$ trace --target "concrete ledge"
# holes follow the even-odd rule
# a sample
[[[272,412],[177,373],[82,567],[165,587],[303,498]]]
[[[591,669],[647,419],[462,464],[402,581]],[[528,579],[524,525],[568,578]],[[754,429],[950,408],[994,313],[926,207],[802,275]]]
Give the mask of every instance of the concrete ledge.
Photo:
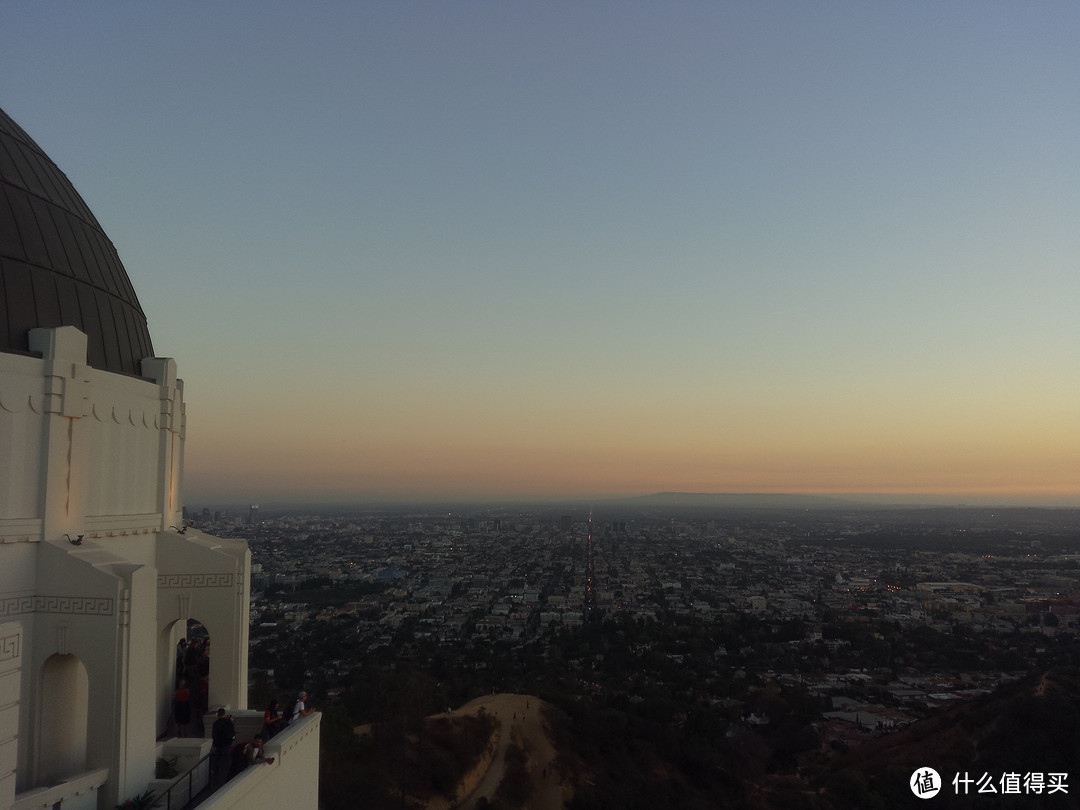
[[[160,744],[160,756],[167,758],[176,758],[176,769],[181,772],[185,771],[210,752],[211,741],[205,738],[193,737],[175,737],[167,740]]]
[[[202,759],[209,754],[212,745],[210,740],[201,738],[172,738],[158,744],[158,756],[166,759],[175,760],[175,768],[179,776],[153,780],[149,783],[149,787],[159,799],[154,807],[184,807],[192,797],[197,795],[208,786],[210,780],[209,761]],[[166,800],[163,795],[171,788],[170,798]]]
[[[265,745],[266,756],[275,758],[274,764],[257,764],[250,766],[199,805],[202,810],[264,810],[268,807],[290,808],[290,810],[317,810],[321,714],[316,712],[279,733]]]
[[[260,733],[264,722],[264,715],[263,711],[247,710],[231,711],[225,706],[227,713],[232,715],[236,734],[234,744],[242,742],[250,742],[256,734]],[[203,717],[204,728],[208,738],[211,734],[213,725],[217,718],[217,707],[213,711],[205,713]]]
[[[107,781],[109,769],[97,769],[67,778],[55,785],[44,788],[38,788],[16,795],[12,810],[97,810],[97,790]]]

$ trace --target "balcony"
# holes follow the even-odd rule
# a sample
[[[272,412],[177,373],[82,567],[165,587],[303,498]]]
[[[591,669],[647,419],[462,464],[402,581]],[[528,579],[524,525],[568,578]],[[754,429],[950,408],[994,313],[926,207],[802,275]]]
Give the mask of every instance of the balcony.
[[[318,810],[319,749],[321,714],[317,712],[298,721],[281,732],[264,745],[265,755],[275,760],[273,764],[256,764],[247,768],[196,804],[201,810],[264,810],[269,807],[286,807],[292,810]],[[237,717],[237,740],[250,739],[252,735],[243,736],[244,717]],[[263,714],[257,713],[260,728]]]

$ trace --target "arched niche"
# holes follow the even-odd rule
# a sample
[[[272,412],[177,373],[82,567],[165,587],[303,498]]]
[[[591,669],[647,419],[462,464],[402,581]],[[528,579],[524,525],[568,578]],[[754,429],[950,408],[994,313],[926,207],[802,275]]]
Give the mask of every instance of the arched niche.
[[[184,676],[188,681],[193,697],[193,709],[199,713],[207,712],[210,672],[210,635],[205,625],[197,619],[189,618],[187,622],[187,635],[189,646],[184,668]]]
[[[89,689],[89,681],[85,667],[74,654],[54,654],[44,661],[41,672],[41,699],[38,704],[39,743],[37,747],[37,785],[50,785],[65,777],[86,771],[87,726]]]
[[[181,638],[186,641],[186,619],[176,619],[164,626],[159,634],[157,643],[158,699],[157,732],[159,737],[169,731],[172,714],[173,698],[182,676],[183,652],[179,646]]]
[[[190,709],[193,719],[187,730],[189,736],[197,731],[200,716],[207,710],[207,698],[209,671],[209,632],[199,619],[175,619],[163,628],[158,638],[158,678],[160,699],[157,731],[159,735],[177,732],[174,713],[176,691],[182,681],[186,683],[190,698]]]

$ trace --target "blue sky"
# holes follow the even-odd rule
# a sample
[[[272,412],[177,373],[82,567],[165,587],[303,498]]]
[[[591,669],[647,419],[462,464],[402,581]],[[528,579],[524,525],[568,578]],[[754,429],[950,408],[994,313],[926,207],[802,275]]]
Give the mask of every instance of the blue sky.
[[[609,3],[127,3],[11,5],[0,33],[0,103],[70,176],[116,244],[144,306],[158,353],[176,357],[188,387],[187,501],[221,495],[254,501],[299,498],[582,496],[659,491],[859,491],[1080,500],[1080,327],[1074,311],[1080,296],[1080,7],[1070,3],[917,2]]]

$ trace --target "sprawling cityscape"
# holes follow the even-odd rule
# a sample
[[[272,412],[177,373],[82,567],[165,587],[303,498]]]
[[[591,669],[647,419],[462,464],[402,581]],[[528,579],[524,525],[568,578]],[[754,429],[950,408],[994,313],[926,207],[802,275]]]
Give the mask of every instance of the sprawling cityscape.
[[[0,40],[0,810],[884,810],[939,805],[967,810],[1080,810],[1080,328],[1080,160],[1080,3],[663,2],[232,2],[7,4]]]
[[[816,806],[893,805],[912,793],[904,778],[837,777],[838,763],[942,717],[996,698],[1002,688],[1078,662],[1080,623],[1080,512],[1075,510],[959,508],[667,509],[660,503],[619,509],[502,508],[322,514],[250,509],[190,509],[189,518],[200,530],[247,539],[253,557],[250,676],[254,700],[297,688],[308,688],[322,707],[338,703],[358,725],[387,719],[374,696],[412,672],[412,701],[432,713],[492,692],[536,695],[558,708],[574,731],[560,765],[574,807],[632,806],[646,797],[658,806],[713,795],[722,805],[787,806],[815,795]],[[650,760],[693,775],[662,780],[612,770],[610,739],[589,755],[587,725],[624,723],[623,735],[654,739],[659,730],[680,740]],[[941,773],[976,770],[972,751],[944,749],[935,763]],[[712,751],[696,771],[674,752],[696,744]],[[1042,772],[1067,773],[1068,767],[1047,760]],[[431,800],[414,781],[413,798]]]

